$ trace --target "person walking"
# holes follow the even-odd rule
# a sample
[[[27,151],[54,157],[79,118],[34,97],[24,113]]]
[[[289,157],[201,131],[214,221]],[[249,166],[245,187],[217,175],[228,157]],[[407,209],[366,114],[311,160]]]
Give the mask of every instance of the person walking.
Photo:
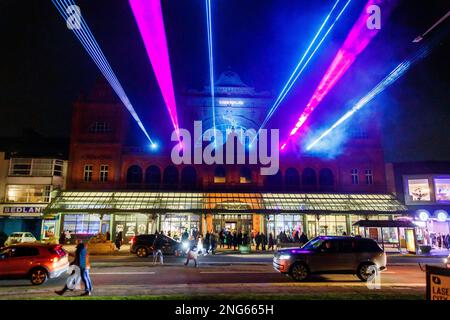
[[[295,230],[294,237],[294,242],[299,243],[300,241],[299,234],[299,230]]]
[[[204,239],[203,244],[204,251],[205,255],[209,253],[210,249],[210,234],[211,233],[207,232]]]
[[[81,295],[84,296],[90,296],[92,293],[93,288],[89,273],[90,269],[89,255],[88,252],[87,245],[81,243],[80,254],[80,268],[81,278],[83,282],[85,287],[85,292]]]
[[[118,250],[120,250],[121,244],[122,246],[123,238],[123,233],[124,232],[120,231],[116,234],[115,245]]]
[[[74,260],[68,265],[72,266],[76,266],[80,269],[80,258],[81,242],[78,242],[76,246],[75,253],[73,253],[69,252],[69,256],[74,258]],[[74,289],[69,289],[67,282],[66,283],[63,289],[55,291],[56,294],[61,295],[62,295],[68,290],[72,291]],[[75,277],[70,280],[75,282],[71,283],[73,286],[77,285],[81,279],[81,273],[80,273],[79,277]],[[75,270],[74,269],[70,277],[75,274]]]
[[[155,237],[155,239],[153,243],[153,256],[154,260],[153,261],[153,265],[154,263],[155,265],[159,255],[160,264],[163,264],[163,254],[162,250],[163,244],[163,239],[162,234],[158,234],[158,232]]]
[[[269,233],[268,249],[268,250],[272,250],[273,252],[274,248],[274,241],[272,233]]]
[[[196,268],[198,264],[198,262],[197,264],[198,254],[197,249],[195,243],[195,241],[193,241],[190,245],[187,252],[186,253],[187,258],[185,263],[183,264],[186,266],[188,266],[190,260],[194,260],[195,266]]]

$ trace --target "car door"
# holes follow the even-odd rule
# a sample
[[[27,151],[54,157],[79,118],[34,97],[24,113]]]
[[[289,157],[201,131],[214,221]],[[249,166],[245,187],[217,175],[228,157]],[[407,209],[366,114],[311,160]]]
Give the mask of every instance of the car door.
[[[27,274],[34,264],[39,254],[39,250],[34,247],[22,246],[12,247],[11,255],[8,262],[8,267],[11,268],[9,272],[10,275],[22,275]]]
[[[355,270],[356,259],[355,250],[356,244],[356,240],[350,238],[348,239],[341,239],[337,242],[339,243],[338,250],[339,253],[336,258],[337,270],[340,271],[348,271]]]
[[[339,254],[338,249],[338,241],[334,239],[327,239],[317,248],[311,256],[309,265],[311,272],[331,272],[339,270],[338,258]]]

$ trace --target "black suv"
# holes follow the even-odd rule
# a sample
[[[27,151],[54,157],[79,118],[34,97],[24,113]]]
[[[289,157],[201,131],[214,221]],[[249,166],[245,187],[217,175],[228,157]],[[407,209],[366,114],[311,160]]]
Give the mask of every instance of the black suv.
[[[277,271],[288,275],[294,280],[299,281],[303,281],[311,274],[339,273],[354,274],[362,281],[368,281],[373,273],[377,271],[381,271],[386,269],[386,254],[374,240],[367,238],[340,236],[320,236],[311,240],[300,248],[291,248],[281,249],[276,252],[273,259],[273,266]]]
[[[139,257],[146,257],[153,252],[153,246],[155,238],[155,234],[143,234],[133,237],[131,240],[130,252],[137,255]],[[181,243],[167,236],[162,235],[163,241],[162,252],[169,255],[173,254],[176,255],[180,252],[181,248]]]

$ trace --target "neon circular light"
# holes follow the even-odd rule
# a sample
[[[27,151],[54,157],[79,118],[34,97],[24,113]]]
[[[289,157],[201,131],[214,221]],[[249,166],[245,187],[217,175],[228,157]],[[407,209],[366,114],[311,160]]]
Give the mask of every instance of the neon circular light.
[[[447,220],[447,216],[448,216],[447,212],[443,210],[438,210],[436,213],[437,219],[442,222],[445,222]]]
[[[421,221],[427,221],[429,219],[429,215],[428,211],[424,210],[419,210],[418,212],[418,216]]]

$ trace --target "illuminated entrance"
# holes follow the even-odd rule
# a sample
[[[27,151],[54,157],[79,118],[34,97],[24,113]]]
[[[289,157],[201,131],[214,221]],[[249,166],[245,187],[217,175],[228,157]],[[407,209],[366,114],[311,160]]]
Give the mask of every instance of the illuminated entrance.
[[[229,231],[233,232],[236,231],[237,233],[241,232],[250,234],[253,228],[253,219],[252,214],[214,214],[212,222],[213,224],[213,230],[217,233],[222,230],[227,232]]]

